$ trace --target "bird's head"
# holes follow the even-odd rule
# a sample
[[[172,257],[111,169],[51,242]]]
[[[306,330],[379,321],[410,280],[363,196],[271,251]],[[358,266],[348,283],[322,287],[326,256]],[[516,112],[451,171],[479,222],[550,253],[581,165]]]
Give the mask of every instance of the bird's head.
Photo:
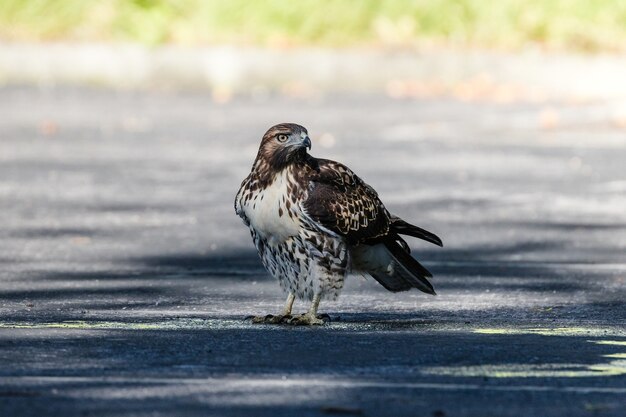
[[[299,125],[290,123],[281,123],[270,128],[264,135],[261,142],[257,159],[262,160],[268,164],[275,170],[280,170],[292,163],[302,161],[306,156],[306,150],[311,148],[311,141],[305,128]]]

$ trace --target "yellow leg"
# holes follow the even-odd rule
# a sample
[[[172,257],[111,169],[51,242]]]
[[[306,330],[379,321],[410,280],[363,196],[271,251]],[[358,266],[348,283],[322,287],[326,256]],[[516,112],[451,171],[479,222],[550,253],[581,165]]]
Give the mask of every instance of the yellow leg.
[[[321,299],[321,294],[315,294],[313,298],[311,306],[308,312],[299,316],[294,317],[294,318],[288,321],[288,323],[296,325],[320,325],[325,324],[323,320],[317,317],[317,312]]]
[[[287,298],[285,307],[284,307],[282,315],[285,316],[291,315],[292,308],[295,300],[295,296],[294,294],[290,292]]]
[[[316,317],[318,308],[321,300],[321,294],[315,294],[313,298],[311,306],[309,310],[308,314],[314,317]]]

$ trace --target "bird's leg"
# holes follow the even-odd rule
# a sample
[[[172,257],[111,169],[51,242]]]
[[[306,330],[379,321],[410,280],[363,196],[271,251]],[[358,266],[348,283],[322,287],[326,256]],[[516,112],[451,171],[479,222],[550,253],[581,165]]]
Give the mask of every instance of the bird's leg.
[[[264,323],[271,324],[276,324],[281,323],[291,318],[291,313],[294,301],[295,301],[295,296],[291,291],[287,298],[286,303],[283,309],[282,314],[277,315],[273,315],[259,316],[252,317],[252,322],[256,324]]]
[[[319,306],[321,299],[321,293],[320,295],[319,293],[314,295],[311,306],[307,314],[313,316],[311,317],[316,317]]]
[[[287,299],[282,315],[285,316],[290,316],[295,299],[295,295],[291,292],[290,292],[287,298]]]
[[[314,295],[311,306],[308,312],[299,316],[295,317],[287,322],[296,325],[320,325],[325,324],[323,320],[317,316],[317,312],[321,299],[321,295],[322,294],[318,293]]]

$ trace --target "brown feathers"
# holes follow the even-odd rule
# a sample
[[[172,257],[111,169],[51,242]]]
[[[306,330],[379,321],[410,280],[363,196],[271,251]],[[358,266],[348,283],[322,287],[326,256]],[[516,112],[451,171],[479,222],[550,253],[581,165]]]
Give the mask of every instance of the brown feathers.
[[[257,162],[259,163],[258,170],[259,174],[269,173],[269,170],[278,171],[285,168],[288,164],[296,162],[303,159],[306,155],[306,148],[291,146],[287,146],[287,143],[278,139],[282,136],[287,137],[298,137],[302,135],[308,136],[307,130],[303,127],[299,125],[290,123],[283,123],[271,127],[264,135],[262,139],[255,163],[255,168]]]
[[[318,159],[315,164],[317,168],[309,178],[309,194],[304,206],[308,214],[326,228],[345,237],[350,244],[364,243],[385,235],[389,232],[390,215],[378,197],[377,193],[344,165],[333,161]]]
[[[374,190],[346,166],[335,161],[314,158],[306,152],[311,145],[307,130],[300,125],[284,123],[270,128],[263,137],[251,172],[243,182],[235,201],[236,212],[250,228],[251,234],[264,264],[286,289],[300,297],[312,299],[314,294],[337,296],[348,270],[367,272],[390,291],[404,291],[414,287],[433,295],[434,291],[427,278],[431,276],[430,272],[411,256],[409,247],[399,234],[417,237],[438,245],[442,242],[436,235],[412,225],[389,213]]]

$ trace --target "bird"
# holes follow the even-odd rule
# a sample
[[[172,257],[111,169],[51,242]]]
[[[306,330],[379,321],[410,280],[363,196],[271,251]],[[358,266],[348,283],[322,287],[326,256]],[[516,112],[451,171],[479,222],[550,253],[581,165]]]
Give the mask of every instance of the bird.
[[[282,323],[298,325],[320,325],[329,319],[328,315],[318,315],[319,303],[324,299],[337,299],[349,273],[369,275],[390,292],[400,292],[415,288],[425,293],[435,295],[435,291],[428,279],[433,275],[410,254],[410,247],[401,235],[415,237],[442,247],[442,241],[437,235],[407,222],[387,210],[375,190],[345,165],[331,160],[316,158],[309,154],[312,144],[307,129],[295,123],[281,123],[270,128],[263,136],[250,173],[242,182],[234,203],[235,212],[249,229],[252,239],[265,268],[277,280],[288,297],[280,314],[252,317],[252,323]],[[299,315],[291,315],[295,298],[311,302],[308,312]]]

